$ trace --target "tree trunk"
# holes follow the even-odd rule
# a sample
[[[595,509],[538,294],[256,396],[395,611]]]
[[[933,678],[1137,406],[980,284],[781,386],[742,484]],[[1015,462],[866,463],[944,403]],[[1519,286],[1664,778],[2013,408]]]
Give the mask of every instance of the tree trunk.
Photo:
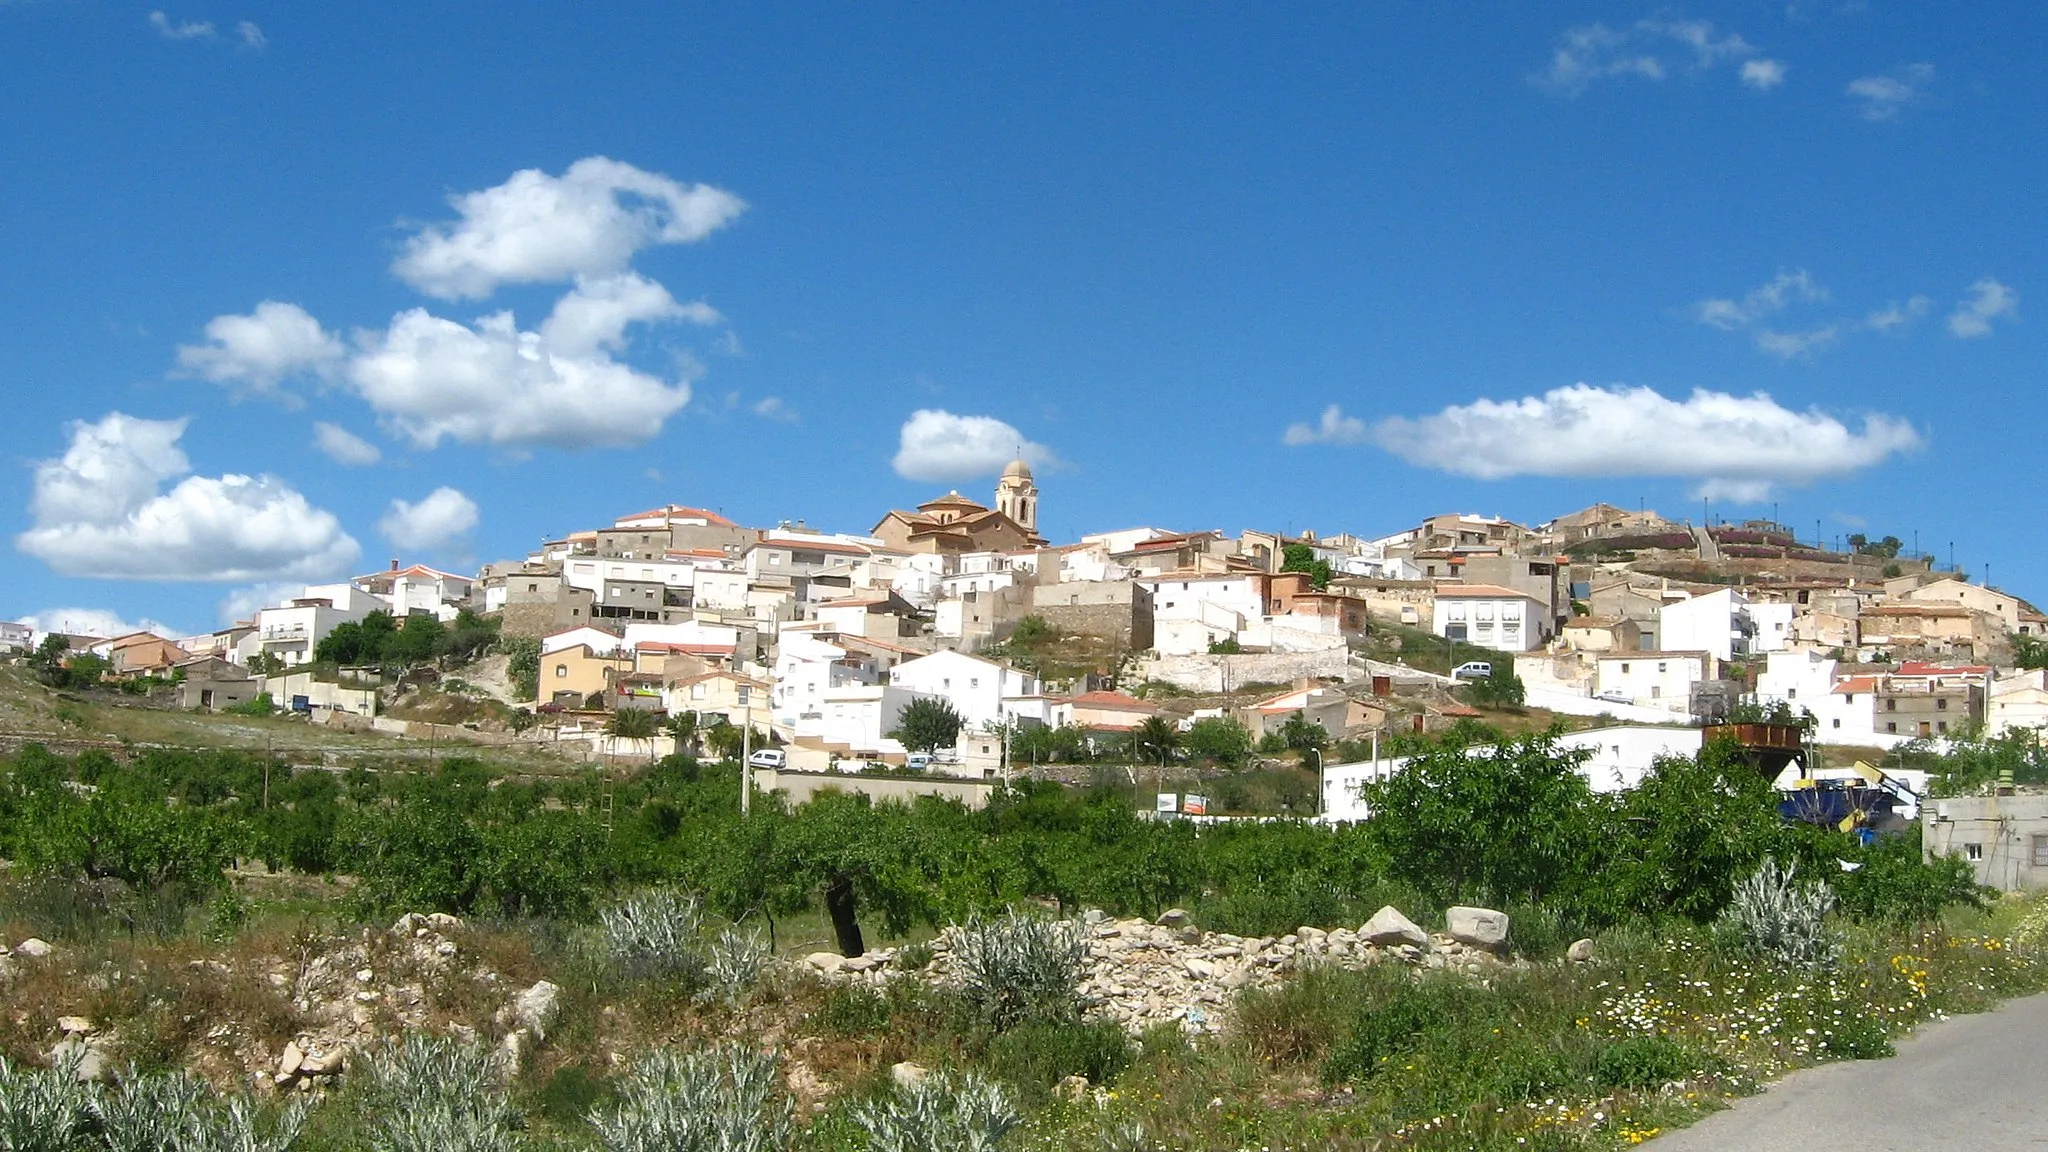
[[[836,938],[842,954],[848,957],[862,956],[865,951],[863,936],[856,917],[856,896],[851,878],[835,877],[827,883],[825,890],[825,903],[832,920]]]

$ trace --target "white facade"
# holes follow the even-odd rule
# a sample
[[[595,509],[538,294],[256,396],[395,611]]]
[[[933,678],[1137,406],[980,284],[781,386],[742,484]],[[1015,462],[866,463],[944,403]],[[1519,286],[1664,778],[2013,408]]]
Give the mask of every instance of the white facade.
[[[1432,629],[1436,635],[1503,652],[1524,652],[1538,647],[1543,640],[1542,606],[1531,597],[1502,588],[1458,588],[1451,586],[1438,586],[1433,606]]]
[[[1029,674],[988,660],[952,651],[943,651],[902,663],[889,671],[890,684],[923,694],[947,698],[969,729],[982,729],[1011,719],[1004,702],[1013,697],[1037,696],[1040,692],[1039,680]]]
[[[833,642],[836,637],[802,629],[786,629],[779,638],[772,678],[771,702],[774,724],[790,736],[824,719],[827,694],[839,688],[883,683],[888,679],[879,659],[869,654],[857,652]]]
[[[1787,603],[1750,603],[1746,609],[1755,632],[1750,638],[1750,652],[1755,653],[1774,653],[1789,650],[1795,638],[1795,620],[1798,606]]]
[[[546,654],[580,646],[587,646],[595,656],[613,656],[624,644],[624,640],[619,636],[599,628],[582,626],[562,630],[543,637],[540,643],[542,653]]]
[[[1604,655],[1595,659],[1594,697],[1648,707],[1663,708],[1682,715],[1690,715],[1692,686],[1711,677],[1710,658],[1702,652],[1634,652]]]
[[[1705,651],[1725,662],[1751,650],[1750,642],[1755,630],[1747,598],[1732,589],[1723,590],[1666,604],[1660,611],[1657,638],[1660,647],[1669,651]],[[1789,619],[1784,635],[1790,639]]]
[[[2017,729],[2040,730],[2048,726],[2048,670],[2032,669],[2016,671],[2012,676],[1996,678],[1987,697],[1986,731],[1994,735]]]
[[[1263,616],[1265,609],[1263,581],[1253,574],[1187,574],[1141,578],[1138,583],[1152,593],[1155,621],[1179,619],[1200,620],[1218,623],[1224,618],[1208,610],[1218,609],[1235,615],[1243,627],[1243,622]]]
[[[261,609],[257,614],[249,648],[238,648],[238,654],[263,653],[281,659],[287,666],[309,662],[320,641],[342,623],[360,621],[373,612],[390,608],[384,601],[349,584],[306,586],[301,595],[283,606]]]
[[[1803,709],[1815,717],[1815,741],[1822,744],[1870,745],[1874,742],[1875,690],[1857,691],[1854,683],[1845,684],[1834,659],[1812,649],[1769,653],[1764,670],[1757,676],[1756,701],[1764,706],[1781,703],[1793,709]]]

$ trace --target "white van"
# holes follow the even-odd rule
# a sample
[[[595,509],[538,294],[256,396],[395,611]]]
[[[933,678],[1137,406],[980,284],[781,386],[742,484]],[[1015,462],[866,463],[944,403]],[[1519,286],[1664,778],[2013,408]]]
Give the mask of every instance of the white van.
[[[1457,666],[1452,672],[1452,676],[1457,679],[1485,679],[1492,676],[1492,666],[1490,662],[1482,661],[1468,661]]]
[[[763,749],[752,753],[748,758],[749,767],[764,768],[779,770],[786,768],[787,764],[786,753],[780,750],[770,749]]]

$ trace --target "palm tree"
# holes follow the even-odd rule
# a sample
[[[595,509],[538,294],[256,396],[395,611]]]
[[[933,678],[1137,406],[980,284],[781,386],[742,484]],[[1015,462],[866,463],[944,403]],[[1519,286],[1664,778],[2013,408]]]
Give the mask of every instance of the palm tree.
[[[1168,760],[1181,743],[1181,734],[1171,722],[1160,716],[1150,716],[1131,733],[1134,747],[1156,757],[1163,770]]]
[[[674,739],[676,754],[695,755],[699,731],[697,713],[690,711],[683,711],[672,715],[665,727],[668,734]]]
[[[605,725],[606,734],[613,737],[651,746],[652,738],[660,731],[656,715],[652,710],[636,708],[619,708],[612,713]]]

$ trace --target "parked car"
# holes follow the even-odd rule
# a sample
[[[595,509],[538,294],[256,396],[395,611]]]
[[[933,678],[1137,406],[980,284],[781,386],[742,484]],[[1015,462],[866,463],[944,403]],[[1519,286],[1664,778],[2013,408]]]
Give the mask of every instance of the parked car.
[[[912,770],[928,770],[934,762],[934,758],[930,753],[912,752],[906,756],[905,766]]]
[[[1468,661],[1456,667],[1452,673],[1453,677],[1459,679],[1482,679],[1490,677],[1493,669],[1490,662],[1482,661]]]
[[[1625,691],[1621,689],[1608,689],[1596,694],[1595,698],[1604,701],[1627,704],[1632,702],[1631,696]]]
[[[786,753],[780,750],[770,749],[763,749],[752,753],[748,758],[748,763],[751,767],[781,770],[787,766],[787,760]]]

